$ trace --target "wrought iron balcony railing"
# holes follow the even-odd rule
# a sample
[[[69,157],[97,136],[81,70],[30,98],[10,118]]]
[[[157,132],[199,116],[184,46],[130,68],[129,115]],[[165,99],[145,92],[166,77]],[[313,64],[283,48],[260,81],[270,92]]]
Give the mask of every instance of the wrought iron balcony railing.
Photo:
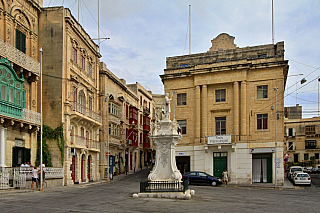
[[[84,137],[82,137],[78,135],[71,135],[71,144],[83,146],[88,147],[86,148],[100,149],[100,143],[101,142],[97,141],[91,139],[88,139]]]
[[[100,123],[102,122],[102,120],[101,116],[97,113],[93,111],[85,106],[77,102],[72,102],[73,104],[73,111],[74,111],[78,112],[95,120]]]

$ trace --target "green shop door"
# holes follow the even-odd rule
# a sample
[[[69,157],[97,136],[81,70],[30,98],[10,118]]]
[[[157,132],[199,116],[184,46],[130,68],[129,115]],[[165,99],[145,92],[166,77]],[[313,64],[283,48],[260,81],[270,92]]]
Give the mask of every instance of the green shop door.
[[[227,170],[227,152],[216,152],[218,153],[213,153],[213,161],[214,169],[213,167],[214,172],[213,173],[215,177],[222,178],[222,174],[224,170]]]

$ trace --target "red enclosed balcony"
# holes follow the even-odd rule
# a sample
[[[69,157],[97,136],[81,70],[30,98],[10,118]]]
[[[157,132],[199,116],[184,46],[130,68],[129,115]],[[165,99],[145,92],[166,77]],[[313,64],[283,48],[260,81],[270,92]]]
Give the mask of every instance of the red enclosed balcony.
[[[138,130],[134,129],[127,129],[127,137],[126,135],[128,145],[136,147],[138,147]]]
[[[149,132],[150,130],[150,118],[147,116],[143,116],[143,130]]]
[[[132,124],[137,125],[138,123],[138,109],[136,107],[132,106],[130,106],[129,109],[129,122],[130,126]]]
[[[144,133],[143,136],[143,148],[145,148],[149,149],[150,147],[150,139],[148,135],[149,134]]]

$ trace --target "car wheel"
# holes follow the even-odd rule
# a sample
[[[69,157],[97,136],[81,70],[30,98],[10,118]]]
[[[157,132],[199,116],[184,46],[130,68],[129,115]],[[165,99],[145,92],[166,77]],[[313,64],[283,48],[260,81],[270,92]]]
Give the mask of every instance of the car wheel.
[[[212,181],[211,185],[213,186],[217,186],[217,183],[214,181]]]

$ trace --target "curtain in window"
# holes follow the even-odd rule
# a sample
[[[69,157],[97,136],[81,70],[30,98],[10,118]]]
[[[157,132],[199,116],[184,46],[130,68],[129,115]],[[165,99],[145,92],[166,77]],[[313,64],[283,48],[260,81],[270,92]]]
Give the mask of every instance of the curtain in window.
[[[261,159],[253,159],[252,162],[252,182],[254,183],[258,183],[260,182],[261,172]]]

